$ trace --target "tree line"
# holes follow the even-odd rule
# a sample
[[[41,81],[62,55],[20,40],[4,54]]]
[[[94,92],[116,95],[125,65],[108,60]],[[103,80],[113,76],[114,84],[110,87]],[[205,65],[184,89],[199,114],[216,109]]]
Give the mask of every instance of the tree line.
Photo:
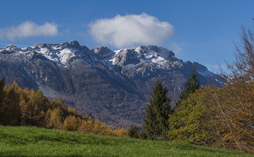
[[[5,80],[3,77],[0,81],[0,125],[17,126],[34,126],[47,128],[52,129],[60,129],[70,131],[76,131],[81,133],[102,135],[113,136],[127,136],[127,132],[125,129],[121,128],[113,130],[108,126],[100,122],[100,121],[87,116],[82,117],[74,108],[68,107],[65,106],[61,98],[51,101],[47,99],[44,95],[41,90],[36,91],[32,89],[27,88],[23,89],[14,81],[11,86],[5,85]]]
[[[227,76],[224,85],[220,88],[212,86],[212,85],[200,86],[197,73],[194,70],[187,80],[183,91],[180,95],[179,99],[176,103],[175,107],[170,107],[171,100],[167,96],[167,88],[163,86],[159,81],[154,87],[149,100],[146,110],[146,116],[143,123],[143,130],[141,131],[134,125],[130,127],[128,134],[130,137],[154,140],[166,140],[193,144],[219,148],[237,150],[250,153],[254,153],[254,36],[252,31],[242,28],[242,45],[236,45],[236,55],[235,53],[236,61],[232,63],[228,64],[228,68],[231,72]]]

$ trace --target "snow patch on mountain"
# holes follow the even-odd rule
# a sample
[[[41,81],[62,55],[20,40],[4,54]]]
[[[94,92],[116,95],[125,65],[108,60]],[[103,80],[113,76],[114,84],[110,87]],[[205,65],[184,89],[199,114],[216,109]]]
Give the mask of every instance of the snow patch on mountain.
[[[149,63],[159,65],[163,65],[170,60],[170,58],[174,57],[174,53],[171,51],[167,50],[167,49],[155,46],[139,46],[141,47],[133,48],[127,48],[115,51],[114,50],[115,54],[112,59],[110,59],[113,65],[128,66],[126,65],[131,66],[136,65],[140,63]]]
[[[76,56],[75,55],[70,49],[63,49],[63,51],[62,49],[58,55],[61,62],[61,63],[65,65],[68,60],[72,57]]]
[[[34,52],[38,53],[42,55],[48,59],[54,62],[61,64],[63,67],[68,68],[67,64],[70,59],[74,57],[78,58],[83,59],[89,62],[91,66],[96,67],[98,62],[103,64],[111,70],[118,66],[122,68],[121,74],[127,71],[133,71],[140,72],[144,73],[147,69],[147,68],[151,70],[151,73],[155,68],[160,69],[170,69],[175,68],[182,69],[187,66],[192,66],[196,68],[198,73],[203,76],[208,77],[214,76],[215,74],[211,72],[204,66],[198,63],[184,62],[181,60],[176,58],[174,53],[168,49],[156,46],[142,46],[131,48],[127,48],[113,51],[106,47],[102,46],[96,48],[91,50],[84,46],[80,45],[78,41],[73,40],[62,44],[37,44],[30,47],[20,48],[13,45],[8,45],[7,47],[0,49],[0,53],[9,53],[16,52],[25,54],[31,57],[34,55]],[[146,73],[150,73],[149,71]]]

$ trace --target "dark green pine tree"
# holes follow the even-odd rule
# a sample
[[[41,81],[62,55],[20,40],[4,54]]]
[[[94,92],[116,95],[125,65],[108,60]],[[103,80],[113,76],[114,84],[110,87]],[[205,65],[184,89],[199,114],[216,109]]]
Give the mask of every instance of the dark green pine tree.
[[[143,129],[144,133],[147,138],[147,139],[156,140],[166,140],[168,136],[167,133],[169,129],[168,119],[169,115],[171,112],[170,104],[171,100],[167,97],[168,93],[168,90],[165,86],[164,88],[161,82],[157,82],[155,86],[153,87],[153,91],[149,99],[149,104],[147,105],[146,112],[146,116],[144,119],[143,125]]]
[[[3,114],[4,113],[3,108],[5,96],[5,90],[4,92],[5,82],[5,78],[3,77],[4,78],[0,78],[0,125],[3,119],[4,119]]]
[[[135,125],[131,125],[129,129],[128,130],[128,136],[132,138],[140,138],[140,133],[138,127]]]
[[[177,106],[181,104],[181,100],[182,101],[188,98],[190,94],[194,93],[196,90],[200,88],[200,84],[197,72],[194,69],[191,74],[188,78],[184,86],[184,88],[183,93],[182,91],[179,97],[179,99],[176,105],[177,105]]]

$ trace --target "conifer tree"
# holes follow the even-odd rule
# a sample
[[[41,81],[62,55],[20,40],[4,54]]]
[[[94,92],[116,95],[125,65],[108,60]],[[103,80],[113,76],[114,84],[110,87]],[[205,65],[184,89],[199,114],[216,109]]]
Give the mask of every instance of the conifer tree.
[[[169,115],[171,111],[169,104],[172,101],[167,97],[168,93],[168,90],[165,86],[164,88],[161,82],[157,82],[155,86],[153,88],[153,93],[152,91],[151,96],[149,99],[149,104],[147,105],[146,112],[146,116],[144,120],[143,125],[144,134],[146,135],[147,139],[158,140],[163,140],[167,139],[167,132],[169,127],[168,120]]]
[[[128,136],[132,138],[140,138],[140,133],[138,127],[135,125],[131,125],[129,129],[128,130]]]
[[[185,84],[184,83],[184,88],[183,93],[182,91],[179,97],[179,100],[176,105],[176,107],[180,105],[182,101],[188,98],[190,94],[194,93],[196,90],[200,88],[200,83],[199,81],[197,72],[194,69],[191,74],[188,78]]]

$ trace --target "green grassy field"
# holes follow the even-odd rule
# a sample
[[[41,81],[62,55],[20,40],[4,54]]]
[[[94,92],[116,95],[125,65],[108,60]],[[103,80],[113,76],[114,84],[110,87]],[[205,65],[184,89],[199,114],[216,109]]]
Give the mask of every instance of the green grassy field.
[[[33,127],[6,127],[0,126],[0,156],[72,156],[100,157],[98,156],[106,157],[110,156],[115,157],[127,156],[131,157],[135,156],[139,157],[143,156],[148,157],[155,157],[159,156],[174,157],[196,157],[225,157],[230,156],[249,157],[254,155],[232,151],[228,151],[192,145],[182,144],[160,141],[139,140],[128,138],[112,137],[89,135],[57,130],[52,130]]]

